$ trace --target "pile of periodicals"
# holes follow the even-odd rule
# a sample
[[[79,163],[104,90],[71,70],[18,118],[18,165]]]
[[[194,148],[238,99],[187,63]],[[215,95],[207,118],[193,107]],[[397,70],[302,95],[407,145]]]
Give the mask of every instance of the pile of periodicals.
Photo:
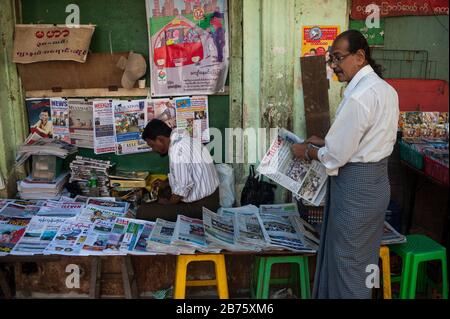
[[[59,199],[64,189],[64,187],[68,179],[69,174],[70,173],[66,172],[61,174],[52,181],[48,181],[46,182],[33,180],[31,176],[17,182],[18,192],[21,199],[32,200],[42,199],[55,200]]]
[[[305,142],[303,140],[291,132],[281,128],[262,161],[260,165],[257,169],[257,171],[292,192],[295,197],[309,205],[318,206],[322,203],[326,193],[327,178],[326,169],[321,163],[315,160],[309,162],[301,160],[295,158],[291,150],[294,144]]]
[[[67,143],[61,140],[51,139],[47,138],[43,138],[39,135],[35,133],[31,133],[27,138],[24,143],[20,146],[17,153],[16,162],[16,167],[22,164],[32,155],[53,155],[61,158],[65,158],[70,155],[75,153],[78,151],[77,146]]]
[[[75,160],[70,163],[70,170],[71,176],[69,182],[77,185],[83,195],[89,195],[89,187],[88,182],[94,173],[98,181],[99,195],[102,196],[109,196],[110,192],[109,174],[116,164],[109,161],[98,160],[90,158],[80,156],[76,156]]]

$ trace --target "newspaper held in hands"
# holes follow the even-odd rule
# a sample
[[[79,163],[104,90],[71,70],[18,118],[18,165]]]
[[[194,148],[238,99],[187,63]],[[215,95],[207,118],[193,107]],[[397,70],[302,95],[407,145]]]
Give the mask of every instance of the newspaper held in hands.
[[[305,161],[295,158],[291,150],[293,145],[299,143],[303,143],[304,141],[291,132],[281,129],[257,169],[258,172],[289,190],[298,198],[304,199],[309,202],[315,205],[319,202],[320,196],[324,196],[321,192],[327,180],[326,168],[319,162],[314,160],[310,162]]]

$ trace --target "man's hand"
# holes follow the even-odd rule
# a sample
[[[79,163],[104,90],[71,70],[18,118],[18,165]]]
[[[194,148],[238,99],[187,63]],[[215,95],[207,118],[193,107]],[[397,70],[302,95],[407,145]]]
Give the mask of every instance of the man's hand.
[[[162,180],[159,179],[155,180],[152,184],[152,188],[167,188],[165,187],[169,186],[169,181],[167,180]]]
[[[309,143],[319,147],[321,147],[325,146],[325,140],[316,136],[312,136],[306,140],[306,143]]]
[[[305,154],[307,146],[307,144],[294,144],[292,147],[292,151],[295,157],[299,159],[305,159]]]

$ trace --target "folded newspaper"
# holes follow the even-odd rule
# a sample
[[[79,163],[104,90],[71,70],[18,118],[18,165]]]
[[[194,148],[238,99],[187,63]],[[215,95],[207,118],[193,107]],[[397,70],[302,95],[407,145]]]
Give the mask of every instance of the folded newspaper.
[[[326,193],[326,188],[327,176],[325,167],[319,162],[315,160],[310,162],[301,160],[294,157],[291,149],[294,144],[300,144],[305,141],[291,132],[284,129],[280,129],[277,137],[275,138],[266,154],[262,160],[257,170],[261,174],[267,177],[292,192],[297,199],[302,199],[314,206],[320,205]]]
[[[27,138],[24,143],[20,146],[17,153],[16,162],[16,167],[22,164],[32,155],[53,155],[62,158],[66,158],[68,155],[76,153],[78,149],[77,146],[68,143],[60,140],[45,138],[40,137],[37,133],[31,133]]]

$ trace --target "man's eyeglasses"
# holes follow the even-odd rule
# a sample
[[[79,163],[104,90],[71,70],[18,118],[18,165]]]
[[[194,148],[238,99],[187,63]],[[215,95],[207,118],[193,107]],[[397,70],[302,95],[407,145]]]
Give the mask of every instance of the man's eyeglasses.
[[[353,53],[349,53],[347,54],[338,56],[330,55],[330,58],[325,62],[329,65],[334,64],[338,65],[339,64],[348,56],[352,54]]]

